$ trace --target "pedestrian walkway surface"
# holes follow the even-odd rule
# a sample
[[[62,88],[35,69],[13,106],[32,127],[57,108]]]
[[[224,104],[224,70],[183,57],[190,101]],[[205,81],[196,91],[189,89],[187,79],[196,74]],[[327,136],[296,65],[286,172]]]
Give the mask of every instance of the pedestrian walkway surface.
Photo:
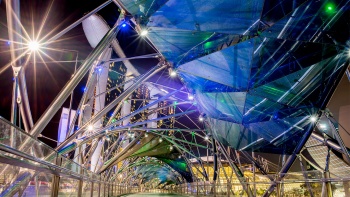
[[[159,193],[136,193],[138,194],[134,194],[122,195],[122,197],[159,197],[157,196],[166,197],[173,197],[177,196],[182,197],[188,197],[190,196],[186,196],[177,194],[173,194]]]

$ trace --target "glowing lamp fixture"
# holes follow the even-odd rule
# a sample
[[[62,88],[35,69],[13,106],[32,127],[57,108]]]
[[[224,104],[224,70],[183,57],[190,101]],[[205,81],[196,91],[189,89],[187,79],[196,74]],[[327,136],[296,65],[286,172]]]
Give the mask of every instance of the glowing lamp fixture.
[[[175,70],[172,70],[170,73],[171,78],[172,77],[175,77],[177,74]]]
[[[315,116],[311,116],[310,119],[311,123],[312,121],[313,123],[317,121],[317,117]]]
[[[126,24],[124,23],[120,26],[125,27],[126,27]]]
[[[140,35],[144,37],[145,36],[148,34],[148,30],[144,29],[143,31],[142,29]]]
[[[163,140],[162,138],[159,138],[159,139],[160,144]]]
[[[36,41],[30,41],[28,44],[28,46],[29,50],[34,51],[35,51],[39,50],[40,46],[38,42]]]
[[[204,139],[207,141],[209,140],[209,136],[207,134]]]
[[[204,118],[201,114],[199,117],[199,121],[202,121],[200,122],[204,121]]]
[[[326,4],[325,9],[326,13],[330,14],[334,14],[336,11],[336,5],[333,3],[330,2]]]
[[[89,125],[88,127],[88,131],[92,131],[94,129],[93,125]]]
[[[173,150],[173,146],[170,146],[169,149],[172,150]]]
[[[327,128],[326,124],[321,124],[318,126],[322,129],[326,129]]]
[[[189,100],[193,100],[194,98],[195,97],[191,94],[188,94],[188,98]]]

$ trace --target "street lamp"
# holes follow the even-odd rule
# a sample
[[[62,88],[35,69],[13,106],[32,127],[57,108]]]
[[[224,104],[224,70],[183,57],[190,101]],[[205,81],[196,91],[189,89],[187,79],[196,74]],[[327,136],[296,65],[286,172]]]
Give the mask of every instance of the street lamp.
[[[143,37],[147,35],[148,34],[148,30],[146,29],[143,30],[142,29],[140,35]]]
[[[28,48],[29,50],[34,52],[35,51],[39,50],[40,48],[40,44],[36,41],[30,41],[28,44]]]

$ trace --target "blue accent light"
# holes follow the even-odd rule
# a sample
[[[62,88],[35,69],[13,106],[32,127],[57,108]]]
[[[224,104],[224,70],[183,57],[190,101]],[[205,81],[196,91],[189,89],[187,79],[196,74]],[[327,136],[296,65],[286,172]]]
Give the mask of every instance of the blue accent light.
[[[122,27],[126,27],[126,24],[124,23],[123,22]]]

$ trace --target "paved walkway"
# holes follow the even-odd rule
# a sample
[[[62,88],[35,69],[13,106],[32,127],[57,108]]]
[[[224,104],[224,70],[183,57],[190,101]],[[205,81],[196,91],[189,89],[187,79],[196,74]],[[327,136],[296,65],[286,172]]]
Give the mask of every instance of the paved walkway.
[[[136,193],[138,194],[134,194],[122,195],[122,197],[159,197],[157,196],[162,197],[173,197],[177,196],[182,197],[188,197],[190,196],[186,196],[177,194],[173,194],[159,193]]]

